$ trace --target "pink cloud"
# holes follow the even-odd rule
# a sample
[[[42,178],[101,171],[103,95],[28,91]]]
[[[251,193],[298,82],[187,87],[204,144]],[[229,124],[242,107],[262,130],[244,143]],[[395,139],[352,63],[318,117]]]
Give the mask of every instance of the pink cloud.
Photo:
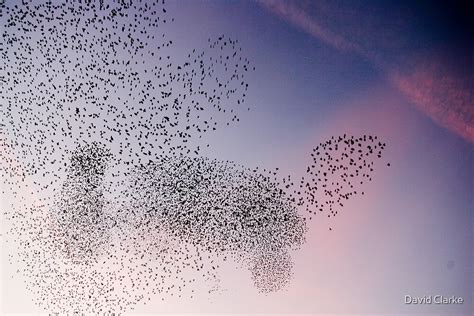
[[[339,50],[357,52],[361,53],[361,49],[357,44],[347,40],[343,36],[332,31],[325,25],[307,13],[306,13],[305,9],[291,1],[267,0],[258,1],[263,7],[281,18],[322,41],[327,44]]]
[[[319,40],[338,50],[355,53],[371,61],[374,66],[389,74],[390,83],[404,95],[417,109],[431,118],[434,122],[469,141],[474,143],[474,111],[470,87],[465,84],[472,81],[472,77],[461,76],[454,72],[446,71],[448,63],[442,60],[431,58],[430,64],[425,63],[418,65],[408,73],[403,73],[392,70],[404,68],[414,60],[406,54],[407,41],[406,37],[410,30],[408,24],[402,21],[402,17],[414,18],[408,11],[379,14],[376,8],[360,8],[344,5],[337,7],[331,2],[320,1],[314,2],[299,2],[275,0],[260,0],[259,2],[264,8]],[[425,54],[424,59],[430,60],[430,54]],[[388,55],[392,55],[393,60],[386,60]]]
[[[422,112],[429,116],[433,121],[447,129],[459,135],[468,141],[474,143],[474,106],[472,102],[472,91],[464,84],[469,81],[446,71],[442,64],[432,60],[431,62],[422,64],[417,67],[408,74],[403,74],[396,72],[390,75],[391,82]]]

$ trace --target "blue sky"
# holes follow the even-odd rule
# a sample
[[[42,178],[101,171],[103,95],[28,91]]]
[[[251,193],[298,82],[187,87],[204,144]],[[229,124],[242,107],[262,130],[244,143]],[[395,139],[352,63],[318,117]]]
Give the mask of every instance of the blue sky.
[[[343,215],[332,222],[335,232],[327,232],[327,220],[322,217],[311,224],[307,243],[295,255],[295,277],[288,289],[280,293],[260,296],[249,284],[246,272],[227,267],[223,274],[223,285],[226,291],[210,300],[204,296],[192,301],[171,300],[138,307],[137,312],[226,312],[309,313],[320,314],[343,313],[439,313],[449,315],[468,313],[472,308],[472,144],[474,140],[471,49],[466,11],[461,3],[450,5],[434,2],[312,1],[169,1],[168,10],[176,20],[165,27],[169,38],[174,38],[170,51],[173,60],[179,60],[195,47],[205,49],[208,38],[215,38],[223,34],[239,40],[242,50],[256,68],[249,77],[249,92],[238,123],[209,134],[195,144],[211,144],[201,152],[208,157],[234,161],[248,167],[280,168],[281,176],[303,174],[312,148],[333,135],[379,135],[387,144],[387,150],[373,182],[366,189],[367,194],[348,203]],[[407,306],[402,303],[404,294],[420,295],[457,295],[465,298],[465,304],[458,306]],[[14,299],[22,293],[20,281],[9,278],[12,291],[2,284],[3,303],[8,311],[32,312],[35,307]],[[3,254],[2,268],[4,279],[12,273]],[[3,208],[12,196],[1,196]]]

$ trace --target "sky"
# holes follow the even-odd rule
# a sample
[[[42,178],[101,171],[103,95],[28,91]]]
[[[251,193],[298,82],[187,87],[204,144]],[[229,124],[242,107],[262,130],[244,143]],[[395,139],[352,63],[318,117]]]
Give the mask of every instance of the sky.
[[[176,19],[166,30],[175,43],[170,54],[176,59],[194,47],[204,47],[208,38],[225,34],[239,40],[242,50],[256,68],[249,76],[249,89],[246,104],[251,110],[241,112],[240,122],[205,136],[210,146],[203,151],[203,155],[222,160],[232,160],[249,167],[279,168],[282,174],[303,175],[312,148],[334,135],[377,135],[388,144],[383,159],[391,164],[390,168],[379,165],[373,181],[366,187],[366,195],[355,198],[346,204],[340,217],[331,220],[332,231],[328,231],[328,220],[322,216],[311,222],[306,243],[292,254],[294,261],[294,276],[287,288],[276,293],[262,294],[252,287],[248,272],[228,263],[221,275],[223,292],[209,297],[202,295],[193,300],[157,300],[135,308],[134,313],[199,313],[204,314],[243,313],[331,315],[335,314],[436,315],[468,315],[472,308],[474,275],[472,270],[473,228],[472,202],[473,178],[474,108],[472,102],[472,51],[470,33],[472,29],[466,5],[461,2],[444,3],[433,1],[261,1],[170,1],[167,9]],[[40,312],[30,300],[31,294],[25,290],[21,279],[7,260],[9,246],[2,242],[1,311],[7,314]],[[404,305],[404,295],[418,296],[437,295],[464,297],[464,303],[459,305]],[[7,208],[13,197],[3,194],[0,198],[2,208]]]

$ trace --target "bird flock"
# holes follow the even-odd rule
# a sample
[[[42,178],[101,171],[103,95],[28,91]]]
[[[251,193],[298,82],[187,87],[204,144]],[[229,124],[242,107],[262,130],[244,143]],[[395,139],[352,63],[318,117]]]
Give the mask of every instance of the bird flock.
[[[253,284],[263,294],[284,289],[293,276],[292,253],[304,243],[309,221],[318,213],[334,218],[352,196],[364,194],[363,185],[371,180],[386,145],[375,136],[334,136],[314,148],[311,154],[312,161],[303,177],[281,176],[278,169],[249,168],[232,161],[222,161],[205,157],[201,153],[206,134],[239,121],[239,113],[250,109],[245,103],[249,85],[246,79],[255,68],[244,55],[238,41],[223,35],[208,39],[203,45],[178,58],[168,31],[173,21],[163,1],[41,1],[23,1],[10,3],[0,2],[1,41],[0,54],[1,171],[4,187],[18,201],[2,213],[9,223],[8,240],[19,244],[18,252],[9,254],[9,259],[24,278],[38,305],[50,312],[117,313],[129,311],[139,303],[171,296],[194,298],[196,282],[210,284],[209,294],[219,285],[221,265],[230,260],[249,270]],[[32,204],[24,195],[30,191],[37,201]]]

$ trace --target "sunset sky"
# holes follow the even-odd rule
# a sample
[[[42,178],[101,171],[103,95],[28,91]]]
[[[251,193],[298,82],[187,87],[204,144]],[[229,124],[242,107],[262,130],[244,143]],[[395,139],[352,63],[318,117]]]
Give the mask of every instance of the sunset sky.
[[[473,182],[474,106],[472,102],[472,28],[467,7],[460,2],[445,4],[434,1],[295,1],[264,0],[255,1],[169,1],[168,10],[176,18],[167,31],[174,44],[172,56],[180,56],[194,47],[204,47],[208,38],[224,34],[239,40],[242,50],[256,68],[249,78],[249,90],[246,104],[251,110],[242,112],[239,123],[205,136],[209,146],[202,151],[205,156],[222,160],[232,160],[249,167],[279,168],[282,175],[303,175],[312,148],[334,135],[376,135],[388,145],[383,160],[377,165],[374,179],[365,189],[366,194],[349,201],[336,219],[317,217],[310,224],[306,242],[300,250],[294,252],[294,277],[288,287],[278,293],[262,294],[252,287],[248,271],[236,269],[230,262],[221,275],[223,292],[211,296],[199,295],[193,300],[180,299],[157,300],[135,309],[136,313],[274,313],[319,315],[346,314],[416,314],[467,315],[472,311],[473,285]],[[21,277],[15,275],[15,268],[8,264],[7,246],[2,241],[1,310],[8,314],[39,312],[28,298],[32,294],[23,289]],[[464,305],[404,305],[404,295],[418,296],[437,295],[464,297]],[[1,208],[8,208],[12,197],[0,196]]]

